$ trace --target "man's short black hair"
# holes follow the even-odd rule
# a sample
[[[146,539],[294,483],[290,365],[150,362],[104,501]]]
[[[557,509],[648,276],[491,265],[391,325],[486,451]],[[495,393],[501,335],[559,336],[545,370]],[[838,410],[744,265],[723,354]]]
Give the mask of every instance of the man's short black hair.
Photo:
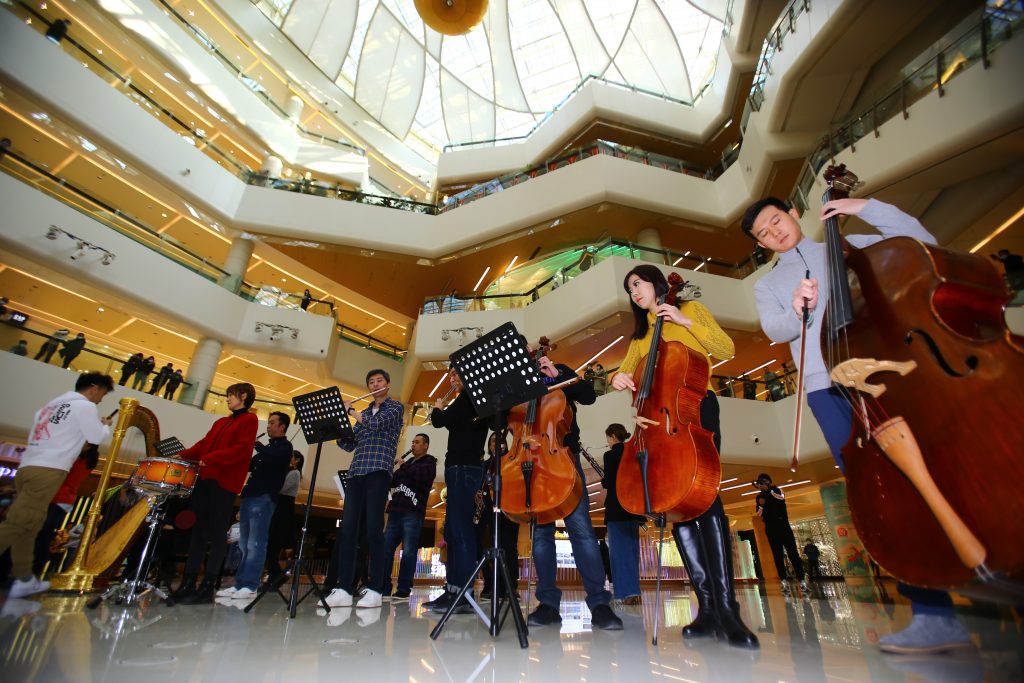
[[[789,204],[779,198],[772,196],[768,196],[756,202],[748,207],[744,213],[742,218],[741,225],[743,231],[747,236],[756,241],[757,239],[753,234],[753,226],[754,222],[763,209],[769,206],[772,206],[784,212],[788,212],[791,208]]]
[[[383,369],[377,368],[369,371],[366,375],[365,379],[367,387],[371,378],[376,375],[380,375],[384,377],[385,381],[390,385],[390,376],[388,372]]]
[[[428,446],[429,446],[430,442],[430,436],[425,433],[419,433],[414,436],[418,437],[422,437],[424,439]]]
[[[82,373],[76,381],[75,390],[80,392],[94,386],[105,389],[108,393],[114,391],[114,383],[111,376],[97,372]]]
[[[268,417],[273,416],[277,416],[281,425],[286,429],[290,427],[291,420],[290,416],[285,413],[278,411],[272,411]]]
[[[763,482],[770,484],[772,483],[772,478],[769,474],[765,473],[760,473],[756,480],[759,483]]]

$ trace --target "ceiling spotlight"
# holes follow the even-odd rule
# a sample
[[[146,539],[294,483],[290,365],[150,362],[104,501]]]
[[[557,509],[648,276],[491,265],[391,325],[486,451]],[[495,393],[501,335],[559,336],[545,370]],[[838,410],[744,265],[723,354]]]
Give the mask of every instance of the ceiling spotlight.
[[[481,327],[477,327],[476,330],[476,338],[478,339],[482,337],[483,333],[483,328]]]
[[[59,235],[60,229],[55,226],[51,225],[48,230],[46,234],[46,238],[50,240],[56,240]]]
[[[299,331],[298,329],[292,329],[291,339],[296,340],[298,339]]]
[[[272,331],[269,338],[270,341],[278,341],[281,337],[284,331],[281,327],[276,326],[272,328]]]
[[[256,323],[255,328],[255,333],[257,333],[258,334],[262,332],[263,326],[261,323]]]
[[[84,243],[80,242],[78,244],[78,248],[75,252],[70,255],[70,260],[77,260],[83,257],[86,253]]]
[[[448,341],[450,338],[450,331],[448,330],[442,330],[441,335],[442,342],[443,341]]]
[[[116,255],[107,251],[102,258],[101,262],[103,266],[108,266],[112,264],[116,257]]]

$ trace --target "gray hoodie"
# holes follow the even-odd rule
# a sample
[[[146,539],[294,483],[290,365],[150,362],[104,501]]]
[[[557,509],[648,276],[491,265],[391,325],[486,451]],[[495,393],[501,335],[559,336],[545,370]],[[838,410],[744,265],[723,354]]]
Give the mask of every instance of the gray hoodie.
[[[794,362],[799,360],[801,321],[792,307],[793,293],[809,269],[811,278],[817,278],[819,291],[818,306],[811,314],[807,340],[804,374],[804,386],[807,392],[830,388],[832,384],[825,366],[820,346],[821,326],[823,318],[823,307],[829,296],[829,284],[826,277],[826,245],[804,237],[794,249],[779,254],[773,269],[755,284],[754,293],[762,328],[769,338],[778,343],[789,342]],[[889,237],[906,236],[934,245],[937,241],[916,219],[891,205],[871,199],[859,214],[860,218],[880,231],[881,235],[850,235],[845,238],[854,247],[863,248]]]

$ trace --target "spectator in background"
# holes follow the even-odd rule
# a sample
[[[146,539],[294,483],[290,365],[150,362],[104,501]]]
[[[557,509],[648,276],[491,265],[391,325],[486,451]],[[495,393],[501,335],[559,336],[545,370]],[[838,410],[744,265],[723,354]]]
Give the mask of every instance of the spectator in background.
[[[719,377],[718,382],[719,396],[724,397],[734,397],[731,379],[724,377]]]
[[[133,384],[133,389],[140,390],[144,390],[147,379],[152,372],[155,366],[155,357],[149,356],[140,363],[135,373]]]
[[[757,392],[756,383],[752,380],[746,378],[743,382],[743,398],[746,400],[757,400]]]
[[[96,466],[99,458],[98,445],[86,443],[83,447],[79,456],[71,467],[61,486],[50,502],[46,519],[36,538],[33,565],[33,573],[40,578],[50,555],[50,546],[58,529],[62,528],[68,515],[72,510],[77,499],[80,486]]]
[[[811,580],[821,577],[819,561],[820,559],[820,551],[812,539],[808,538],[803,549],[804,555],[808,562],[808,579]]]
[[[61,40],[65,37],[71,24],[71,21],[67,19],[58,19],[52,23],[46,32],[46,37],[55,44],[59,44]]]
[[[118,384],[124,386],[128,380],[139,368],[143,360],[143,354],[140,352],[129,357],[122,366],[121,371],[121,375]]]
[[[1020,255],[1011,253],[1008,249],[1000,249],[995,255],[990,256],[1003,264],[1006,279],[1011,289],[1016,292],[1024,290],[1024,258]]]
[[[300,307],[303,311],[307,311],[313,299],[309,290],[310,289],[305,289],[300,303]]]
[[[785,395],[785,389],[778,375],[769,369],[766,369],[763,376],[763,380],[768,391],[768,400],[773,402],[781,400]]]
[[[602,395],[607,392],[607,372],[601,363],[594,363],[594,377],[593,384],[595,391],[598,395]]]
[[[4,296],[0,296],[0,319],[8,313],[7,305],[9,301],[8,297]]]
[[[289,471],[280,490],[271,523],[267,546],[266,563],[268,574],[268,584],[272,585],[285,576],[280,564],[281,549],[294,549],[295,531],[295,501],[299,488],[304,457],[298,450],[292,452]]]
[[[63,357],[62,367],[67,369],[72,361],[81,353],[86,343],[85,335],[80,332],[72,339],[64,342],[64,347],[59,354]]]
[[[4,158],[11,148],[12,142],[9,138],[5,137],[0,140],[0,161]]]
[[[168,400],[174,400],[174,394],[183,381],[183,377],[181,369],[176,369],[172,375],[168,378],[164,394],[164,398]]]
[[[157,374],[152,383],[150,391],[148,393],[152,395],[155,395],[169,379],[173,374],[174,371],[172,363],[168,362],[165,366],[163,366]]]
[[[27,340],[22,339],[9,349],[9,352],[21,356],[27,356]]]
[[[36,361],[41,359],[45,363],[49,363],[52,356],[68,336],[70,330],[64,329],[60,329],[46,339],[34,358]]]

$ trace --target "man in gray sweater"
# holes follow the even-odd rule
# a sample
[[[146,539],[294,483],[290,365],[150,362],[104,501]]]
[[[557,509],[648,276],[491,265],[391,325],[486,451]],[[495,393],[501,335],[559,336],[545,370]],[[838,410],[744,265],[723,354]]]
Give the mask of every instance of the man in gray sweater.
[[[849,438],[852,427],[852,409],[839,391],[833,387],[820,347],[821,327],[824,315],[818,304],[829,300],[828,283],[826,275],[826,246],[802,235],[798,213],[778,198],[767,197],[751,205],[744,214],[742,224],[743,231],[764,248],[774,251],[778,257],[773,269],[755,284],[755,298],[763,330],[775,343],[789,342],[793,359],[798,359],[804,306],[806,301],[809,312],[803,380],[809,406],[824,435],[837,465],[846,473],[841,450]],[[912,602],[913,618],[907,629],[881,637],[879,646],[883,651],[905,653],[936,653],[972,645],[968,632],[955,617],[949,593],[900,584],[899,591]],[[880,235],[850,235],[845,238],[854,247],[862,248],[893,236],[908,236],[929,244],[936,244],[935,238],[913,217],[893,206],[875,200],[848,198],[829,201],[822,206],[821,220],[844,215],[857,216],[878,230]]]

